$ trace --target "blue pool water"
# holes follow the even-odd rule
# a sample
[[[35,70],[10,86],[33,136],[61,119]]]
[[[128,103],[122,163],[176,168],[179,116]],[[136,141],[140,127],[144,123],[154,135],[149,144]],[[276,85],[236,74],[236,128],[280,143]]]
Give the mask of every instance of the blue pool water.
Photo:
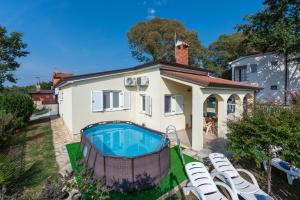
[[[153,152],[157,150],[162,147],[163,141],[162,135],[132,124],[122,123],[111,123],[107,124],[97,125],[90,128],[84,130],[83,133],[94,145],[97,149],[101,151],[104,155],[109,156],[117,156],[132,157],[149,153]]]

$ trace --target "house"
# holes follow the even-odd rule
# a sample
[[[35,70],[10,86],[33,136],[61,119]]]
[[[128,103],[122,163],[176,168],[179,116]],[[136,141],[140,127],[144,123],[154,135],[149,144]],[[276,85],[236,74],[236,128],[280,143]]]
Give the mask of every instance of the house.
[[[38,91],[30,92],[29,93],[29,94],[36,105],[45,104],[54,104],[55,102],[55,98],[53,90],[36,90]]]
[[[232,80],[237,81],[244,83],[250,84],[254,84],[263,88],[260,92],[258,92],[256,97],[258,101],[264,103],[268,101],[276,101],[284,104],[288,104],[288,97],[286,91],[295,90],[300,90],[300,68],[299,55],[291,58],[287,58],[287,68],[285,68],[285,57],[271,52],[267,53],[256,53],[258,54],[244,56],[230,62],[229,64],[232,69]]]
[[[65,124],[70,134],[78,134],[82,128],[90,124],[102,121],[112,121],[116,120],[125,121],[130,121],[160,131],[165,132],[168,125],[174,125],[178,131],[180,137],[187,135],[190,141],[190,147],[196,150],[202,149],[206,139],[206,135],[203,129],[206,123],[205,120],[209,113],[214,112],[217,119],[217,137],[224,138],[226,133],[226,122],[229,117],[237,117],[241,116],[242,112],[246,112],[250,105],[254,100],[254,92],[260,89],[259,87],[234,81],[217,78],[211,76],[212,71],[198,68],[187,65],[188,61],[188,46],[184,43],[177,43],[175,50],[176,54],[176,63],[169,63],[161,61],[147,63],[130,68],[79,75],[61,79],[56,86],[58,89],[59,113]]]
[[[55,71],[54,70],[53,76],[53,80],[52,78],[53,83],[53,87],[54,86],[58,83],[60,79],[70,77],[74,75],[71,73],[66,73]]]

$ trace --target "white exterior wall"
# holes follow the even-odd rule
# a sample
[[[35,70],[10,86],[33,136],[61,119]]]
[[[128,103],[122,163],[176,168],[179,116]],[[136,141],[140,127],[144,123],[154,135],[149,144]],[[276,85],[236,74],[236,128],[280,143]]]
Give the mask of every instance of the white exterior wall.
[[[62,96],[62,97],[63,98],[58,100],[59,106],[59,113],[65,124],[70,134],[71,133],[72,135],[73,131],[73,105],[73,98],[72,94],[73,90],[73,87],[68,86],[63,89],[64,90],[59,91],[59,97]]]
[[[161,125],[160,129],[161,131],[165,131],[168,125],[174,125],[178,131],[186,128],[187,127],[191,128],[191,123],[192,107],[191,102],[192,104],[192,88],[189,86],[181,84],[165,78],[161,78],[160,82],[161,84],[160,105],[161,114],[160,117]],[[183,113],[181,114],[175,114],[169,115],[164,113],[164,101],[165,95],[182,95],[183,97]]]
[[[157,130],[164,132],[167,126],[171,124],[176,126],[177,130],[185,129],[186,127],[191,127],[191,121],[192,109],[191,105],[192,99],[192,92],[191,87],[170,80],[164,79],[160,76],[160,72],[157,66],[154,68],[148,69],[133,73],[133,72],[119,74],[78,81],[69,86],[61,88],[60,92],[66,93],[71,87],[73,92],[69,95],[71,104],[60,104],[60,114],[66,122],[71,134],[75,134],[79,133],[81,129],[90,124],[102,121],[115,121],[113,120],[130,121]],[[122,110],[98,112],[91,112],[91,90],[110,90],[131,91],[131,109],[127,110]],[[165,115],[164,110],[164,97],[171,94],[183,95],[184,101],[184,114]],[[149,85],[146,87],[124,87],[124,76],[147,76],[149,79]],[[148,115],[142,112],[142,108],[141,95],[147,95],[151,97],[152,103],[152,114]],[[68,101],[66,98],[64,102]]]
[[[261,102],[274,101],[274,100],[279,102],[284,103],[285,79],[285,75],[284,56],[268,53],[264,54],[249,56],[231,63],[232,71],[232,80],[234,80],[234,71],[235,67],[247,65],[247,81],[242,82],[250,84],[255,84],[259,86],[265,88],[257,93],[256,99]],[[288,90],[293,89],[300,89],[300,68],[299,63],[293,62],[289,62],[288,66],[289,72]],[[251,73],[250,64],[257,64],[257,73]],[[270,62],[275,61],[279,62],[277,66],[272,66]],[[277,90],[271,90],[271,85],[277,85]]]

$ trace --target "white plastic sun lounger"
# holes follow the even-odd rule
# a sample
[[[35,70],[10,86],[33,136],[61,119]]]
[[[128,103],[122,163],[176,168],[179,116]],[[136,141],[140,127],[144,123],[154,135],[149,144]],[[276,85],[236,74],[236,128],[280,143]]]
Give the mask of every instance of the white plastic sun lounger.
[[[192,162],[185,165],[185,169],[188,176],[190,182],[188,184],[183,190],[184,190],[185,195],[187,195],[191,192],[193,192],[195,196],[199,199],[204,200],[227,200],[227,199],[218,189],[216,185],[218,185],[224,187],[229,193],[232,199],[233,200],[238,200],[238,198],[237,194],[234,194],[232,190],[225,184],[221,182],[214,182],[212,178],[203,163],[197,162]]]
[[[232,165],[230,161],[222,154],[218,153],[213,153],[209,155],[209,158],[211,162],[215,169],[212,172],[212,176],[216,176],[217,177],[224,182],[229,185],[229,186],[232,190],[243,198],[247,200],[270,200],[274,199],[260,189],[258,184],[254,176],[248,171],[244,169],[235,169]],[[239,172],[243,172],[247,174],[251,179],[253,183],[253,184],[249,182],[242,177],[240,176]]]
[[[287,175],[288,182],[291,186],[292,185],[294,180],[300,178],[300,169],[292,166],[288,162],[281,160],[283,159],[277,158],[273,158],[272,161],[272,166],[275,167],[280,170],[286,173]],[[263,163],[265,171],[267,171],[267,161],[264,161]]]

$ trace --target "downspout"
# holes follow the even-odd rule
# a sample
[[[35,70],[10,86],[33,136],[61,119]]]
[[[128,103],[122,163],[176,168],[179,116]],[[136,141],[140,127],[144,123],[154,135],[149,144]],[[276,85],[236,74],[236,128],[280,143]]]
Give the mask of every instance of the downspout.
[[[287,98],[288,82],[288,57],[286,53],[284,55],[285,71],[285,80],[284,91],[285,89],[284,94],[284,103],[286,107],[287,104]]]

